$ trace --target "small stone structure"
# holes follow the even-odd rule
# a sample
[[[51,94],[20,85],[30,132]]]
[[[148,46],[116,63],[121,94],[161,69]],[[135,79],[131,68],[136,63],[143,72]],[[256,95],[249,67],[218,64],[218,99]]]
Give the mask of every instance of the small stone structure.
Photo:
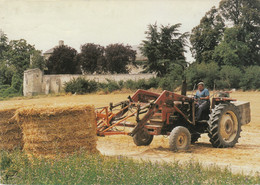
[[[65,83],[77,78],[81,77],[85,79],[91,80],[95,80],[97,82],[107,82],[107,79],[117,81],[117,82],[121,80],[125,81],[129,80],[133,80],[135,81],[141,79],[149,79],[156,76],[153,74],[118,74],[110,75],[112,74],[104,75],[99,74],[95,75],[77,75],[65,74],[59,75],[61,74],[53,75],[44,75],[42,71],[41,70],[36,68],[37,69],[31,69],[24,71],[23,92],[24,96],[31,96],[39,94],[41,94],[58,93],[62,91]]]

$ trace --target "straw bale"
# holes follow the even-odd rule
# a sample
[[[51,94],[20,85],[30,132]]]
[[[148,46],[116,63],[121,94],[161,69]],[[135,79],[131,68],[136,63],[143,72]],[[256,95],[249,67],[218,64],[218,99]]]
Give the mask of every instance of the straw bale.
[[[27,153],[35,155],[45,155],[43,156],[58,154],[56,153],[61,153],[65,154],[69,153],[73,153],[83,149],[90,152],[97,152],[96,145],[97,140],[95,123],[96,121],[94,107],[87,105],[71,105],[59,104],[61,105],[43,106],[38,106],[22,108],[17,111],[15,116],[16,120],[22,123],[23,137],[24,145],[24,149]]]
[[[0,112],[0,149],[3,150],[12,150],[16,148],[22,148],[23,146],[22,133],[20,124],[13,119],[13,118],[18,107],[1,107]]]

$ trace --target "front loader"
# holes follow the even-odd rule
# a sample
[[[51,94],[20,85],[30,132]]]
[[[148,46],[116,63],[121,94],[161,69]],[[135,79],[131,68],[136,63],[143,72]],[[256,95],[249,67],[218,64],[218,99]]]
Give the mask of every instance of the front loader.
[[[192,97],[181,95],[165,90],[160,94],[138,89],[133,96],[129,96],[128,100],[120,102],[116,104],[110,103],[109,106],[96,109],[97,131],[97,136],[115,135],[122,134],[132,136],[134,142],[137,146],[148,145],[151,143],[155,135],[164,135],[169,136],[169,143],[170,149],[174,151],[181,150],[185,150],[189,148],[190,144],[196,142],[202,133],[208,133],[212,146],[218,148],[232,147],[237,143],[240,136],[241,126],[250,122],[250,106],[249,102],[240,102],[229,97],[229,92],[219,93],[218,97],[213,97],[211,108],[203,113],[203,120],[196,121],[195,116],[196,110],[195,106],[196,100]]]

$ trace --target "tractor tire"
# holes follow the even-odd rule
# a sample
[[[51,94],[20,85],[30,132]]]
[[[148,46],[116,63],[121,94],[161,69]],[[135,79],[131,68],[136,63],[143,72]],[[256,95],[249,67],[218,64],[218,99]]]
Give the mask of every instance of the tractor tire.
[[[240,136],[241,128],[241,116],[239,110],[233,104],[229,103],[227,104],[220,104],[216,106],[215,107],[210,115],[210,118],[208,122],[209,126],[208,129],[210,141],[213,147],[218,148],[225,148],[232,147],[237,143]]]
[[[191,135],[188,129],[182,126],[177,126],[172,130],[170,134],[169,139],[170,150],[175,151],[185,150],[189,149],[191,142]]]
[[[150,145],[150,144],[152,141],[154,136],[153,135],[149,135],[146,131],[142,130],[138,132],[133,136],[133,139],[134,143],[138,146],[146,146]]]
[[[196,133],[192,133],[191,136],[191,144],[193,144],[198,141],[198,139],[202,136],[200,134]]]

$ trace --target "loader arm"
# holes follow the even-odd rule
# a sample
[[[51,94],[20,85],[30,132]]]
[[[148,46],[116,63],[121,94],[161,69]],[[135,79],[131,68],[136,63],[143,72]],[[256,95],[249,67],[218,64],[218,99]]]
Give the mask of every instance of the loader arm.
[[[160,94],[147,91],[143,90],[137,90],[135,94],[131,97],[129,97],[129,100],[120,102],[114,105],[110,102],[110,106],[101,108],[96,110],[97,130],[97,135],[103,136],[106,135],[110,135],[121,134],[134,136],[139,130],[143,129],[149,120],[159,111],[161,111],[162,117],[162,121],[166,124],[170,124],[170,116],[177,112],[190,124],[195,124],[194,115],[191,119],[187,116],[177,107],[175,102],[188,102],[191,106],[193,115],[195,111],[193,99],[189,97],[181,95],[168,91],[164,91]],[[130,127],[134,129],[130,132],[124,131],[118,131],[117,126]],[[126,121],[130,118],[135,116],[136,122],[134,123]],[[142,118],[139,117],[143,114]],[[119,106],[121,106],[119,110],[118,109]]]

